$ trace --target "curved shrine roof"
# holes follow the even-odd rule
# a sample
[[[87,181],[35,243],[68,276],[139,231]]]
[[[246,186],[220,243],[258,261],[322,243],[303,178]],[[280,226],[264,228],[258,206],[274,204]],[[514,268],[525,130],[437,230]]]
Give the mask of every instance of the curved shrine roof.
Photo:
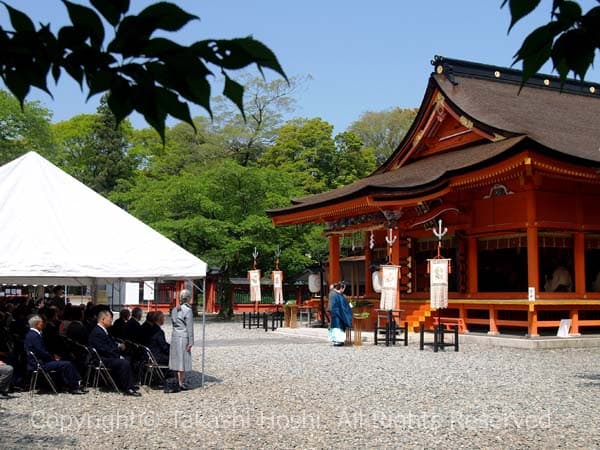
[[[432,74],[418,115],[409,131],[392,156],[370,176],[349,185],[327,192],[293,200],[291,206],[267,211],[273,217],[329,205],[371,194],[393,194],[397,196],[422,195],[446,185],[450,177],[479,167],[522,149],[527,145],[569,160],[577,159],[580,164],[600,163],[600,86],[568,80],[561,89],[559,78],[545,75],[536,75],[520,90],[521,72],[511,69],[437,57],[433,62],[437,70]],[[465,117],[478,127],[496,135],[493,141],[488,139],[418,158],[406,159],[414,147],[418,130],[422,130],[437,91],[454,113]]]

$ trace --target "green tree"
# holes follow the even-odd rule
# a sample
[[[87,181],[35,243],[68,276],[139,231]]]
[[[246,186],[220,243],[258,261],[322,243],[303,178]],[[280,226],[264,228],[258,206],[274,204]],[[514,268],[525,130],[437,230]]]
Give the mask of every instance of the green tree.
[[[588,70],[593,64],[596,52],[600,47],[600,6],[594,7],[584,14],[579,3],[575,1],[565,0],[553,0],[551,8],[551,21],[537,28],[527,36],[522,45],[515,55],[514,63],[522,62],[523,84],[542,67],[550,59],[563,83],[571,71],[583,81]],[[541,0],[503,0],[502,8],[508,3],[511,17],[509,32],[517,22],[540,6]]]
[[[306,194],[318,193],[336,186],[333,182],[336,147],[332,136],[333,126],[319,118],[313,119],[296,119],[288,122],[280,128],[279,132],[274,145],[267,149],[259,161],[260,166],[270,168],[279,169],[294,175],[297,184],[302,187]]]
[[[222,97],[216,99],[215,129],[222,136],[222,145],[238,162],[244,166],[256,161],[268,147],[272,145],[277,135],[278,128],[282,125],[284,115],[294,111],[296,101],[294,97],[295,92],[310,78],[292,77],[289,82],[279,79],[268,82],[263,79],[246,77],[244,83],[246,90],[244,96],[244,106],[245,116],[243,116]]]
[[[376,161],[378,166],[384,163],[395,150],[406,134],[415,119],[418,109],[408,109],[394,108],[382,111],[369,111],[362,114],[359,119],[355,121],[350,125],[349,130],[359,136],[365,147],[372,149],[375,155]]]
[[[165,138],[164,145],[156,134],[150,129],[134,130],[131,135],[131,146],[130,154],[136,156],[147,175],[156,176],[167,174],[175,175],[185,168],[189,169],[189,165],[201,166],[226,157],[228,153],[223,147],[221,136],[214,132],[214,128],[209,119],[202,117],[194,117],[195,130],[185,123],[181,122],[165,130]]]
[[[50,128],[51,112],[36,102],[25,102],[22,109],[14,96],[0,89],[0,165],[4,164],[29,151],[35,151],[50,159],[54,159],[54,147]]]
[[[139,112],[164,140],[165,122],[169,115],[194,126],[187,102],[201,106],[211,114],[211,86],[208,80],[213,74],[210,68],[215,68],[224,79],[223,94],[243,111],[243,86],[230,77],[230,72],[255,64],[261,73],[264,68],[272,69],[285,78],[285,74],[271,50],[260,42],[250,37],[225,40],[207,39],[184,46],[155,33],[176,32],[198,18],[170,2],[155,2],[136,15],[128,15],[131,0],[90,0],[91,8],[63,0],[71,22],[54,33],[49,24],[35,25],[26,14],[3,2],[8,12],[12,29],[0,28],[0,76],[8,88],[22,104],[32,87],[51,93],[46,83],[50,74],[57,83],[64,71],[82,86],[87,85],[88,97],[100,93],[108,93],[107,104],[119,123],[134,111]],[[112,33],[112,39],[105,45],[107,30]]]
[[[333,179],[332,183],[339,187],[352,183],[364,177],[373,172],[376,168],[376,159],[373,149],[368,147],[364,147],[360,138],[352,132],[347,132],[339,133],[334,139],[336,147],[336,155],[333,168]]]
[[[348,184],[367,175],[375,169],[375,159],[372,149],[363,148],[360,138],[352,132],[342,133],[332,138],[333,126],[319,118],[314,119],[297,119],[289,121],[280,129],[274,145],[268,148],[259,161],[260,166],[270,168],[277,168],[292,175],[298,186],[302,187],[305,195],[321,192]]]
[[[261,255],[260,266],[264,271],[271,270],[274,264],[272,256],[277,245],[282,248],[282,268],[285,261],[287,273],[296,273],[302,270],[307,259],[299,256],[306,252],[302,234],[291,228],[276,228],[264,214],[264,210],[287,205],[291,196],[298,196],[303,192],[296,187],[292,176],[279,170],[254,167],[245,167],[232,160],[222,160],[200,170],[184,171],[176,175],[164,174],[159,177],[149,177],[140,172],[130,190],[111,194],[111,199],[124,207],[132,214],[195,254],[200,255],[211,265],[228,267],[228,275],[242,276],[251,265],[253,248],[257,247]]]
[[[79,115],[53,126],[54,136],[58,149],[59,164],[68,172],[85,184],[99,193],[106,195],[115,189],[121,183],[125,183],[132,178],[134,171],[139,161],[129,153],[129,144],[128,137],[131,133],[132,128],[127,120],[117,126],[115,118],[103,98],[95,115]]]

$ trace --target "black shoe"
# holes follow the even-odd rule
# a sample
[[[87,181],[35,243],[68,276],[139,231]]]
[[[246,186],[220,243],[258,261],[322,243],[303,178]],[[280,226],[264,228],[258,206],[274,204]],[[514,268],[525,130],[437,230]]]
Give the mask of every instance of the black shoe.
[[[184,384],[179,386],[179,390],[184,391],[188,391],[192,389],[188,386]]]
[[[124,392],[124,395],[130,396],[141,397],[141,393],[138,392],[133,389],[129,389]]]
[[[79,388],[77,388],[69,391],[70,394],[77,395],[83,395],[87,393],[87,391],[85,391]]]
[[[344,342],[336,342],[332,344],[334,345],[333,346],[339,347],[344,346]]]
[[[16,397],[12,396],[7,392],[0,392],[0,398],[5,399],[9,399],[14,398]]]

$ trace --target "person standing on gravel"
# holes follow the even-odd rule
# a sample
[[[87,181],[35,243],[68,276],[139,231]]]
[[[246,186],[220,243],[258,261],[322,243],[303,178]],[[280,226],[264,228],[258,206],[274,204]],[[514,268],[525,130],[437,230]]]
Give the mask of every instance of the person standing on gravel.
[[[334,286],[334,294],[330,296],[331,306],[330,310],[331,316],[331,320],[329,334],[329,338],[334,346],[343,346],[345,339],[345,332],[346,328],[351,328],[352,324],[352,311],[343,293],[345,289],[345,283],[336,283]]]
[[[185,289],[180,292],[180,305],[173,308],[171,312],[172,327],[172,334],[169,359],[169,369],[176,372],[180,390],[185,390],[190,389],[184,384],[185,372],[192,370],[192,365],[191,350],[194,341],[193,318],[193,313],[190,304],[192,300],[190,291]]]

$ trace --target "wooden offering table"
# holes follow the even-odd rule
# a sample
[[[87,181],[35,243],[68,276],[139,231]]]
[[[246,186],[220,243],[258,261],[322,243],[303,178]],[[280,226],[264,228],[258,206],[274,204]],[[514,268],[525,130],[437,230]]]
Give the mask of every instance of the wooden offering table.
[[[369,319],[370,315],[367,311],[366,313],[357,313],[353,315],[353,320],[354,340],[353,344],[356,346],[362,346],[362,331]]]
[[[284,327],[293,328],[297,328],[297,317],[298,305],[294,304],[288,304],[283,304],[284,316]]]

